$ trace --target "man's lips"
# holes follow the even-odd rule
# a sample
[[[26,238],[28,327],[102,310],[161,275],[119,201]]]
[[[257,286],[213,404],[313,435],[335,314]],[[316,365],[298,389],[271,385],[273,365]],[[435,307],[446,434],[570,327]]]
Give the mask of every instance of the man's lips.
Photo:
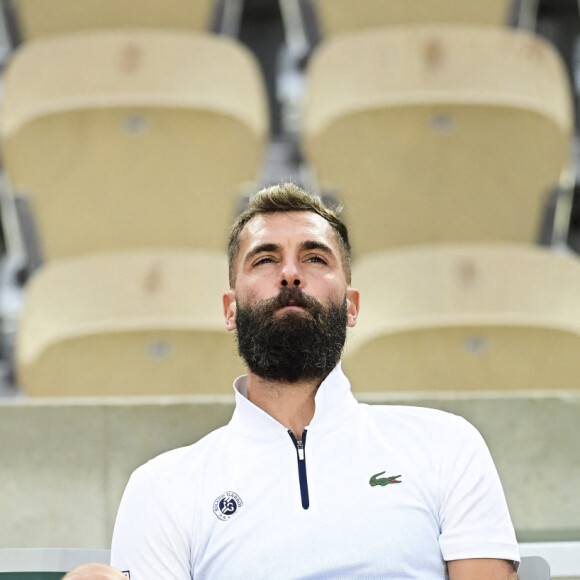
[[[276,309],[276,313],[293,312],[304,312],[308,311],[308,306],[304,305],[293,300],[289,300],[288,302],[280,306]]]

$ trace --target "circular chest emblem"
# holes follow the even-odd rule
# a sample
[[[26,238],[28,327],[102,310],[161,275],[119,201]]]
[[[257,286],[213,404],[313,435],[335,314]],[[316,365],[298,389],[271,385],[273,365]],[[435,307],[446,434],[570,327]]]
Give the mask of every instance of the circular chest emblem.
[[[239,495],[234,492],[228,491],[218,497],[213,504],[213,510],[215,514],[220,520],[224,521],[228,520],[236,514],[243,505],[243,503]]]

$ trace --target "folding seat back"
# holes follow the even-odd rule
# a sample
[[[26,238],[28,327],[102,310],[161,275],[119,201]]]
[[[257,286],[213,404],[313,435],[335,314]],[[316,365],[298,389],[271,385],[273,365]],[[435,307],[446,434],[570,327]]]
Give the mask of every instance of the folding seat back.
[[[568,539],[564,540],[552,540],[525,542],[519,544],[522,563],[520,570],[524,567],[523,574],[519,575],[520,580],[543,580],[543,578],[570,579],[580,577],[580,541],[576,539]],[[552,576],[532,575],[536,568],[540,570],[548,570]],[[571,538],[578,538],[576,534]]]
[[[358,0],[354,3],[350,0],[312,0],[323,37],[328,38],[340,34],[356,30],[395,25],[419,23],[451,23],[466,24],[505,25],[508,21],[511,0],[489,0],[482,2],[475,0],[433,0],[426,2],[422,0],[407,0],[403,2],[396,0]]]
[[[225,329],[221,297],[228,286],[225,254],[200,251],[147,251],[97,255],[60,260],[45,264],[31,280],[28,286],[16,346],[16,363],[18,380],[24,392],[32,396],[79,396],[166,395],[232,393],[232,383],[244,370],[236,351],[234,336]]]
[[[352,226],[355,251],[362,253],[404,245],[448,241],[536,241],[548,194],[568,174],[573,120],[570,83],[560,57],[550,44],[526,33],[491,26],[408,26],[387,30],[352,33],[325,42],[314,55],[308,72],[309,82],[304,116],[303,149],[321,188],[336,193],[345,204],[345,218]]]
[[[161,3],[157,0],[96,0],[52,0],[48,3],[44,0],[12,0],[15,5],[17,19],[21,35],[26,40],[72,32],[78,32],[97,29],[162,28],[177,30],[204,30],[209,28],[214,4],[214,0],[165,0]]]
[[[540,556],[525,556],[527,557],[522,557],[520,566],[518,570],[518,580],[550,580],[551,576],[550,571],[550,567],[547,561]]]
[[[410,391],[557,389],[579,389],[580,384],[580,261],[577,257],[531,246],[515,244],[460,244],[408,248],[377,253],[360,260],[353,268],[353,286],[360,290],[363,306],[357,324],[350,332],[344,358],[345,372],[360,391]]]
[[[244,47],[226,38],[203,34],[150,31],[90,32],[31,41],[18,51],[5,76],[5,96],[0,117],[0,131],[4,166],[12,189],[30,198],[47,259],[94,252],[140,247],[176,247],[191,246],[223,249],[229,225],[237,209],[237,195],[245,183],[254,181],[259,177],[268,124],[264,85],[256,61]]]

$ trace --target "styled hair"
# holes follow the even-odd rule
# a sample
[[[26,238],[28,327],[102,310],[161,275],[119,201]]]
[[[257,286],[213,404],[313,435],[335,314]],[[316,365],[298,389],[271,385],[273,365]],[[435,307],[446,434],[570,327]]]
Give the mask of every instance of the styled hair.
[[[293,212],[300,211],[316,213],[326,220],[334,230],[342,255],[342,260],[347,281],[350,285],[351,275],[351,250],[347,228],[340,218],[341,208],[332,209],[326,206],[319,196],[307,192],[295,184],[288,182],[262,189],[250,197],[247,208],[239,215],[231,227],[228,245],[229,284],[233,288],[235,284],[235,266],[239,251],[241,233],[248,222],[258,215],[286,212]]]

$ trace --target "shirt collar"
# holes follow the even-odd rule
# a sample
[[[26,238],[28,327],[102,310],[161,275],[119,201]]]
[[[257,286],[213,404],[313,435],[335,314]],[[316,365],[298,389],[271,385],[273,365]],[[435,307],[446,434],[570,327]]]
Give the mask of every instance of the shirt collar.
[[[306,427],[310,431],[320,431],[331,429],[336,425],[344,422],[349,414],[353,412],[357,405],[357,401],[352,394],[350,384],[343,372],[340,362],[321,384],[315,397],[315,413],[311,423]],[[270,436],[275,433],[281,433],[286,434],[287,429],[271,416],[247,399],[247,374],[235,379],[234,386],[236,401],[236,408],[229,425],[236,430],[246,434]]]

